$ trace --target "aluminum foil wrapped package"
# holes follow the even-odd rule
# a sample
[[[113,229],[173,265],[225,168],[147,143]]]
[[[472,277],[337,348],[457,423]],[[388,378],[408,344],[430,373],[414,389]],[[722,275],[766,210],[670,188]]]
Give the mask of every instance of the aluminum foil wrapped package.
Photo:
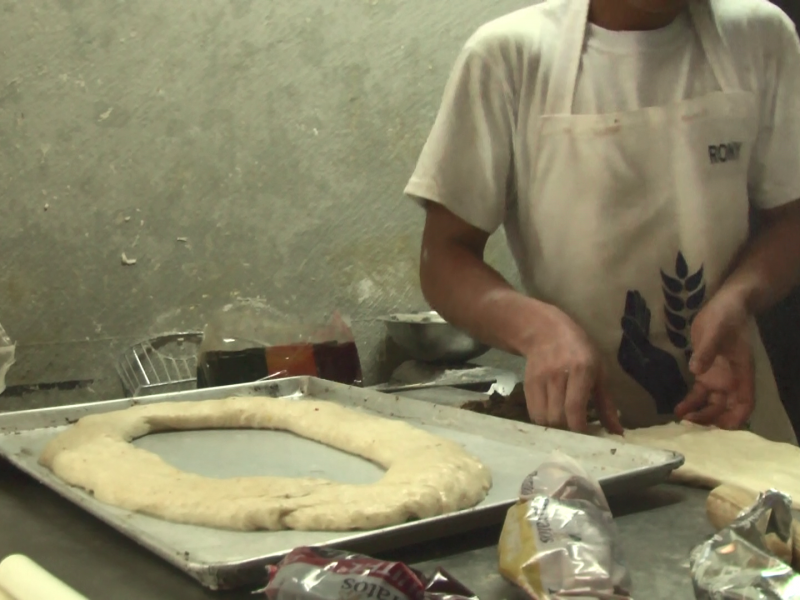
[[[402,563],[374,559],[366,556],[334,550],[306,547],[301,547],[292,551],[277,565],[269,567],[269,584],[263,592],[271,600],[479,600],[472,592],[443,570],[438,570],[431,576],[426,576]]]
[[[630,598],[630,576],[624,564],[616,527],[605,496],[598,483],[587,474],[577,462],[563,454],[556,454],[526,478],[521,489],[519,501],[508,511],[499,542],[499,566],[501,574],[536,600],[557,600],[565,598],[612,599]]]
[[[800,575],[770,552],[769,547],[775,547],[777,542],[789,549],[790,556],[792,540],[791,533],[792,523],[791,498],[777,491],[769,491],[760,495],[755,505],[741,513],[733,523],[693,550],[690,561],[691,573],[696,597],[700,600],[781,600],[800,599]]]

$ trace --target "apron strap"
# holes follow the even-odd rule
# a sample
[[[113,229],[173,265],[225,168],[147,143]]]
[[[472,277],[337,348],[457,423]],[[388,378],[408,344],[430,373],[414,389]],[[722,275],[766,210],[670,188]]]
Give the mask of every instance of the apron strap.
[[[690,0],[689,7],[693,23],[701,42],[702,47],[722,91],[726,93],[738,92],[744,89],[739,75],[732,59],[732,54],[719,29],[713,11],[713,0]]]
[[[590,0],[562,0],[567,5],[565,19],[555,54],[545,102],[544,115],[571,115],[573,111],[575,91],[585,43],[590,4]],[[718,28],[711,6],[713,0],[690,0],[689,5],[691,19],[700,39],[703,50],[723,92],[736,92],[744,89],[733,63],[731,53]]]
[[[567,5],[565,18],[553,62],[551,76],[549,80],[544,115],[572,115],[576,85],[581,63],[588,22],[590,0],[564,0]]]

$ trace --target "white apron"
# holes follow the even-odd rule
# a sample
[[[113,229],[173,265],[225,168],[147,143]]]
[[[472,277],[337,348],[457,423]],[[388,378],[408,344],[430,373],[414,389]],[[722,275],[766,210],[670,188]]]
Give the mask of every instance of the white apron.
[[[573,115],[572,111],[588,16],[589,0],[571,0],[547,92],[544,115],[532,122],[528,135],[531,145],[530,175],[519,195],[515,226],[520,228],[511,247],[529,294],[560,307],[585,329],[603,354],[612,394],[627,427],[648,426],[673,419],[673,411],[692,385],[688,365],[691,319],[719,287],[731,262],[748,237],[748,165],[757,133],[757,108],[755,94],[744,91],[708,2],[691,2],[691,19],[722,91],[674,104],[606,115]],[[795,435],[782,405],[763,343],[753,324],[753,347],[756,366],[756,408],[750,422],[751,430],[769,439],[796,443]]]

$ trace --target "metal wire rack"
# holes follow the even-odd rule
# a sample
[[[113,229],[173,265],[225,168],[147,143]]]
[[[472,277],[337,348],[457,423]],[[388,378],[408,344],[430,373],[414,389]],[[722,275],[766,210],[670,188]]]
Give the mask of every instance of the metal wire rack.
[[[196,388],[197,362],[197,354],[203,335],[199,332],[185,332],[160,335],[133,345],[121,355],[117,363],[117,371],[127,397],[135,397]]]

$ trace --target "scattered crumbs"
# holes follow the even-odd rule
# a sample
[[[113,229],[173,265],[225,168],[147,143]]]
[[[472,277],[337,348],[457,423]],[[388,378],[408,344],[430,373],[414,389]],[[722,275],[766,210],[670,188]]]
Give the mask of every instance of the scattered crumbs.
[[[317,412],[320,410],[317,408],[315,408],[314,411]]]
[[[616,455],[617,451],[617,450],[618,449],[614,448],[610,450],[610,452],[612,455]]]
[[[130,216],[126,216],[125,218],[124,216],[124,221],[127,222],[128,222],[132,219],[131,218]]]
[[[188,238],[184,237],[179,237],[178,236],[177,241],[182,243],[186,243],[188,242]]]
[[[126,253],[124,251],[121,255],[121,260],[123,265],[128,266],[136,265],[137,261],[136,259],[127,257]]]
[[[49,203],[45,203],[44,207],[44,211],[48,211],[50,206]]]

